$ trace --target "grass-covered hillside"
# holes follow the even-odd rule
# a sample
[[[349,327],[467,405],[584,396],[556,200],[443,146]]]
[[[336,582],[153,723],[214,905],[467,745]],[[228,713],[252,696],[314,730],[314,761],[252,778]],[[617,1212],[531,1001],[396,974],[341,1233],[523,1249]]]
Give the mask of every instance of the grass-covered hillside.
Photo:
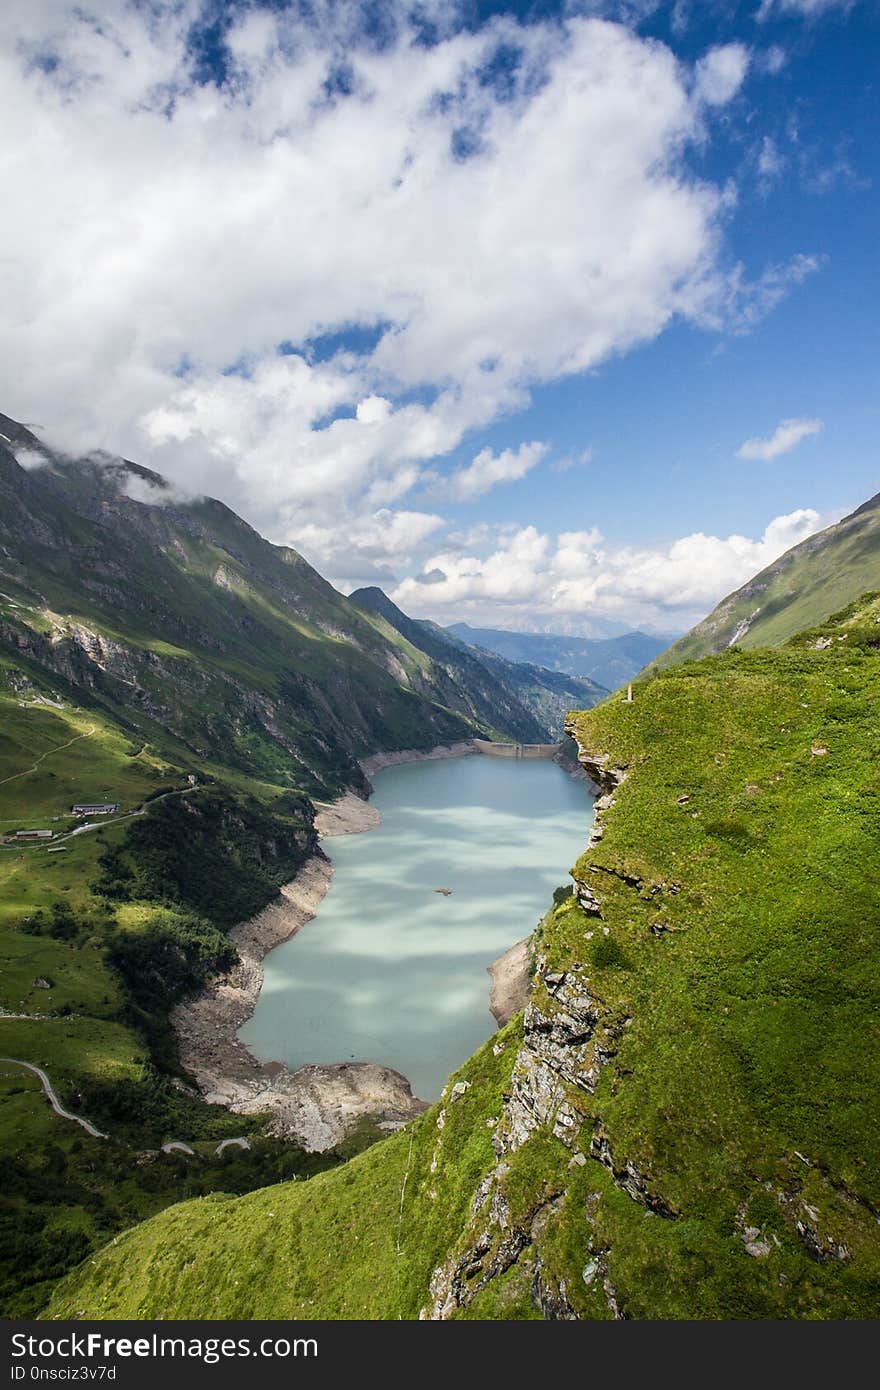
[[[226,936],[227,927],[265,904],[294,873],[314,844],[311,806],[284,786],[198,764],[157,731],[155,744],[136,736],[98,704],[82,702],[76,688],[13,655],[0,654],[0,1053],[44,1068],[64,1104],[111,1136],[98,1141],[50,1109],[36,1076],[15,1062],[0,1061],[0,1159],[5,1177],[0,1202],[0,1304],[6,1314],[27,1315],[44,1302],[52,1281],[120,1229],[191,1192],[252,1189],[283,1174],[308,1173],[339,1160],[309,1158],[290,1145],[261,1137],[260,1119],[243,1119],[202,1101],[181,1082],[168,1016],[173,1004],[235,958]],[[118,817],[80,832],[70,806],[77,802],[118,802]],[[166,1140],[184,1140],[202,1155],[196,1161],[157,1152]],[[218,1141],[248,1132],[253,1150],[230,1149],[214,1157]],[[52,841],[16,842],[15,831],[38,828],[53,831]]]
[[[586,761],[603,783],[597,827],[575,873],[576,895],[560,889],[537,935],[531,1005],[461,1069],[442,1100],[408,1128],[332,1172],[237,1198],[216,1196],[170,1208],[109,1245],[63,1281],[46,1311],[54,1317],[416,1318],[420,1315],[484,1318],[849,1318],[874,1316],[880,1295],[880,941],[878,723],[880,692],[880,598],[871,597],[777,650],[737,651],[680,665],[636,685],[633,703],[612,699],[570,722]],[[511,940],[528,924],[511,923]]]
[[[821,622],[880,583],[880,493],[838,523],[798,544],[721,602],[708,617],[652,661],[648,669],[660,669],[685,660],[699,658],[736,645],[749,649],[781,644],[800,631]]]
[[[227,930],[263,907],[315,849],[312,801],[366,786],[357,758],[382,750],[421,748],[477,735],[543,741],[547,730],[524,704],[485,669],[437,662],[383,619],[347,601],[294,551],[268,543],[219,501],[181,498],[160,476],[104,455],[73,459],[51,451],[25,427],[0,415],[0,1056],[18,1060],[0,1063],[0,1155],[11,1178],[0,1198],[0,1303],[7,1312],[27,1313],[44,1301],[49,1283],[120,1228],[192,1191],[241,1190],[338,1161],[308,1158],[292,1146],[262,1137],[249,1158],[236,1149],[187,1170],[185,1160],[157,1152],[165,1140],[216,1146],[224,1137],[262,1134],[265,1124],[203,1104],[181,1073],[168,1016],[175,1003],[236,962]],[[99,1141],[50,1109],[37,1080],[19,1062],[43,1067],[64,1104],[111,1136]],[[81,833],[70,809],[77,803],[110,803],[119,809]],[[52,841],[16,842],[16,831],[51,831]]]

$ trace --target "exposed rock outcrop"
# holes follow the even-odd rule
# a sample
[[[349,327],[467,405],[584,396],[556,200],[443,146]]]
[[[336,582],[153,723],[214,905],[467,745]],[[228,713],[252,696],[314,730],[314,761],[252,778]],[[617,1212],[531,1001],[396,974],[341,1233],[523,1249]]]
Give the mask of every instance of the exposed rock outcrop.
[[[503,1027],[512,1017],[526,1006],[530,992],[531,937],[527,937],[510,948],[495,960],[487,969],[491,979],[490,1000],[490,1010],[499,1027]]]
[[[524,1220],[513,1222],[504,1189],[512,1156],[538,1134],[551,1134],[572,1151],[571,1166],[600,1162],[620,1189],[650,1213],[672,1219],[676,1214],[651,1188],[649,1180],[629,1159],[615,1157],[600,1121],[592,1117],[590,1103],[603,1069],[615,1055],[620,1034],[630,1023],[591,992],[585,966],[554,972],[539,955],[523,1020],[523,1039],[513,1065],[510,1086],[492,1136],[497,1163],[480,1183],[472,1207],[471,1236],[464,1249],[435,1270],[430,1286],[431,1300],[421,1316],[443,1320],[471,1302],[483,1288],[518,1261],[530,1261],[530,1297],[547,1320],[577,1320],[578,1313],[568,1288],[548,1271],[540,1253],[540,1236],[565,1202],[565,1190],[542,1194]],[[579,759],[587,774],[600,786],[589,844],[597,844],[602,838],[602,818],[614,805],[615,793],[626,777],[626,768],[610,766],[608,759],[579,746]],[[593,1216],[587,1203],[588,1256],[582,1276],[586,1287],[598,1286],[611,1318],[625,1317],[607,1271],[606,1252],[592,1240]],[[589,884],[575,877],[575,894],[585,913],[601,918],[601,887],[596,878]]]

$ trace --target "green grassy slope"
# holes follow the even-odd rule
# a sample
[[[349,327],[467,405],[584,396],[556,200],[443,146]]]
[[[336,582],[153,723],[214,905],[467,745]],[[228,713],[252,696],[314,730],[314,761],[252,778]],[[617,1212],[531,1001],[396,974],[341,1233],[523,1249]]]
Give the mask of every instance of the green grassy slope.
[[[452,1078],[468,1083],[401,1133],[307,1185],[282,1185],[235,1200],[213,1199],[174,1207],[131,1231],[64,1280],[47,1311],[55,1317],[418,1317],[421,1308],[440,1316],[496,1318],[844,1318],[873,1316],[880,1296],[880,1051],[879,890],[873,870],[880,847],[877,708],[880,695],[880,597],[868,599],[777,650],[736,651],[679,666],[636,685],[633,704],[616,698],[571,720],[586,763],[599,771],[608,793],[597,834],[574,870],[577,896],[559,892],[538,934],[530,1008]]]
[[[461,1101],[446,1107],[443,1129],[437,1129],[438,1106],[404,1130],[346,1164],[332,1184],[326,1178],[265,1189],[246,1204],[221,1197],[177,1207],[120,1238],[109,1264],[105,1252],[98,1257],[95,1288],[77,1272],[59,1294],[52,1315],[112,1317],[118,1307],[133,1317],[185,1315],[200,1318],[416,1318],[432,1271],[448,1249],[451,1234],[465,1226],[474,1190],[492,1157],[490,1121],[498,1114],[516,1036],[511,1024],[506,1051],[495,1058],[488,1044],[458,1075],[474,1082]]]
[[[0,415],[0,837],[21,829],[49,829],[65,838],[51,845],[0,844],[0,1053],[45,1066],[62,1099],[112,1134],[113,1152],[56,1116],[20,1067],[0,1079],[0,1119],[17,1185],[0,1200],[0,1302],[26,1313],[45,1295],[45,1284],[111,1233],[188,1191],[254,1187],[280,1171],[301,1173],[339,1161],[308,1159],[292,1146],[264,1141],[264,1159],[242,1159],[230,1179],[227,1160],[186,1181],[162,1158],[137,1159],[167,1139],[216,1139],[262,1127],[202,1103],[181,1079],[168,1017],[174,1003],[232,962],[226,930],[263,906],[315,848],[311,796],[330,798],[344,788],[366,788],[357,758],[381,750],[423,748],[473,735],[530,737],[540,733],[530,713],[483,671],[477,696],[394,628],[348,602],[293,550],[269,544],[217,500],[179,498],[157,474],[106,456],[73,460],[50,452],[24,427]],[[70,809],[76,801],[117,801],[128,818],[74,837]],[[75,1195],[85,1185],[98,1203],[94,1221]],[[23,450],[45,463],[23,469],[16,458]],[[130,1191],[127,1206],[113,1197],[116,1179]]]
[[[99,1141],[52,1112],[34,1076],[11,1064],[0,1064],[0,1155],[5,1177],[0,1202],[0,1302],[8,1314],[27,1315],[42,1302],[53,1279],[121,1228],[192,1192],[251,1189],[283,1173],[306,1174],[339,1161],[336,1155],[314,1159],[279,1141],[261,1139],[251,1154],[193,1161],[156,1154],[164,1139],[211,1140],[262,1129],[260,1118],[243,1120],[181,1088],[167,1015],[174,1000],[227,961],[226,927],[265,903],[294,872],[313,842],[309,803],[285,787],[240,772],[224,781],[158,727],[152,743],[119,724],[99,702],[81,703],[78,688],[49,675],[17,653],[0,654],[0,836],[21,828],[46,827],[61,838],[51,844],[0,843],[0,1054],[44,1066],[64,1103],[112,1135]],[[74,800],[118,800],[123,817],[146,802],[147,814],[105,824],[93,833],[69,835],[76,822],[68,813]],[[188,789],[189,773],[198,775],[200,786]]]
[[[651,662],[646,669],[654,670],[721,651],[732,644],[750,649],[778,645],[800,631],[822,621],[880,583],[880,493],[838,523],[798,544],[719,604],[708,617]]]

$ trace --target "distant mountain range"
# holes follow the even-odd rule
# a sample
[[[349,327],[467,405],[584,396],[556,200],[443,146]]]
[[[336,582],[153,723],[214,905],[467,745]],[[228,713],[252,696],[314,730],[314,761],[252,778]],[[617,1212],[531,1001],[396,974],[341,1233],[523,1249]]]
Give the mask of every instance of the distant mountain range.
[[[750,649],[762,646],[779,646],[799,631],[813,627],[856,600],[867,591],[880,589],[880,493],[837,523],[798,544],[725,599],[706,618],[649,664],[652,670],[721,652],[730,645]]]
[[[600,638],[517,632],[495,629],[474,628],[465,623],[457,623],[445,630],[470,645],[496,653],[509,661],[532,663],[550,670],[592,680],[608,690],[615,689],[632,678],[649,662],[667,647],[668,639],[638,631],[625,632],[620,635]]]
[[[471,693],[475,718],[486,708],[490,714],[503,691],[507,703],[523,705],[554,740],[562,736],[564,719],[571,709],[592,708],[609,690],[590,678],[576,677],[526,661],[510,660],[457,635],[453,629],[445,629],[429,621],[409,619],[378,587],[365,587],[352,592],[350,601],[385,620],[390,627],[427,655],[456,682]]]

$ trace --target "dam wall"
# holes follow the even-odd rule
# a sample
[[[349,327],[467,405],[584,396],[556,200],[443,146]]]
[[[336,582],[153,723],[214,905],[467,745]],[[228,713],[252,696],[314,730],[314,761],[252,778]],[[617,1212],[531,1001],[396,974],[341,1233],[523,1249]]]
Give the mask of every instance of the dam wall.
[[[503,743],[479,739],[473,739],[475,752],[494,757],[524,759],[537,759],[552,760],[560,754],[560,743],[545,744]]]

